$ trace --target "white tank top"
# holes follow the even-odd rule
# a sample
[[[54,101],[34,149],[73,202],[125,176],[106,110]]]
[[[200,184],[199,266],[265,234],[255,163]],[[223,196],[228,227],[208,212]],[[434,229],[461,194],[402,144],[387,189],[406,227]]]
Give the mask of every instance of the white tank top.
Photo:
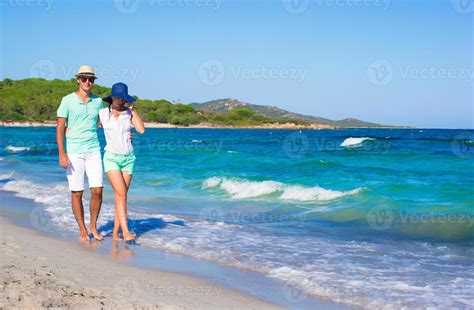
[[[104,149],[107,151],[117,154],[125,155],[133,152],[133,147],[131,142],[130,135],[132,129],[132,125],[131,120],[132,115],[130,110],[122,111],[118,118],[115,118],[109,108],[104,108],[99,111],[99,117],[103,127],[106,140],[106,145]]]

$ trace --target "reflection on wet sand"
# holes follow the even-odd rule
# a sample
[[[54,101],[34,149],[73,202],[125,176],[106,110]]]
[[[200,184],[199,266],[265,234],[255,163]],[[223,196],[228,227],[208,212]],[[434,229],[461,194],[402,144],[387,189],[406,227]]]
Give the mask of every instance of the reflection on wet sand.
[[[134,253],[134,251],[126,244],[123,245],[121,249],[118,244],[122,242],[114,240],[113,242],[112,240],[112,248],[111,253],[114,260],[121,262],[129,262],[133,259]]]

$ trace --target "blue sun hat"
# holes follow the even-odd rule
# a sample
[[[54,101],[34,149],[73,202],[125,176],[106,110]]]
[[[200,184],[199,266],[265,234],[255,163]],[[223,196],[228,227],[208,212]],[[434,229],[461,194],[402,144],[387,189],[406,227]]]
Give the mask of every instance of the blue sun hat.
[[[112,86],[112,91],[110,95],[102,99],[104,101],[108,103],[112,103],[112,97],[114,96],[119,97],[126,101],[131,103],[135,102],[135,98],[129,95],[128,92],[128,86],[124,83],[117,83]]]

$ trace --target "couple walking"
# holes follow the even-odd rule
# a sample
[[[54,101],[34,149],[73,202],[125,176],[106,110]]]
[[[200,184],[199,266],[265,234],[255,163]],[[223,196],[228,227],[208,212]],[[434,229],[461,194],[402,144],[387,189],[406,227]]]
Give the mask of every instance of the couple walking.
[[[113,236],[114,240],[121,240],[120,228],[124,242],[135,240],[136,236],[128,229],[127,202],[127,193],[131,182],[135,160],[132,143],[132,125],[140,135],[145,131],[144,124],[139,115],[132,104],[135,100],[128,92],[128,86],[123,83],[114,84],[110,95],[103,99],[91,93],[96,78],[92,66],[81,66],[75,76],[78,87],[77,91],[63,97],[57,112],[57,122],[56,137],[58,148],[60,165],[67,170],[67,177],[71,193],[72,208],[74,216],[79,226],[81,242],[90,240],[89,232],[97,240],[104,239],[97,228],[97,221],[102,204],[103,182],[103,169],[115,193],[115,203]],[[85,224],[82,198],[84,190],[84,174],[87,174],[89,186],[91,191],[90,206],[90,225],[88,230]],[[100,146],[97,131],[99,127],[103,127],[106,140],[105,152],[102,165]],[[63,144],[66,139],[66,150]]]

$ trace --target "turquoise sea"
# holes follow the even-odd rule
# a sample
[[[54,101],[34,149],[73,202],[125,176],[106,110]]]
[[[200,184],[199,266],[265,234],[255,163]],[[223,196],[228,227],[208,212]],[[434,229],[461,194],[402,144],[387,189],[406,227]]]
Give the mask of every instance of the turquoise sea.
[[[178,129],[147,129],[145,136],[135,135],[134,146],[138,160],[129,195],[130,225],[138,235],[137,245],[190,256],[224,265],[258,272],[265,276],[292,286],[310,295],[345,304],[367,308],[474,308],[474,130],[392,129],[302,130]],[[30,222],[34,228],[50,231],[76,231],[77,227],[71,211],[65,171],[59,166],[55,141],[55,128],[16,128],[0,127],[0,189],[37,202],[42,207],[31,211]],[[110,231],[113,214],[113,193],[107,183],[100,223],[102,231]],[[99,129],[102,147],[104,143],[103,134]],[[8,208],[8,200],[1,204]]]

